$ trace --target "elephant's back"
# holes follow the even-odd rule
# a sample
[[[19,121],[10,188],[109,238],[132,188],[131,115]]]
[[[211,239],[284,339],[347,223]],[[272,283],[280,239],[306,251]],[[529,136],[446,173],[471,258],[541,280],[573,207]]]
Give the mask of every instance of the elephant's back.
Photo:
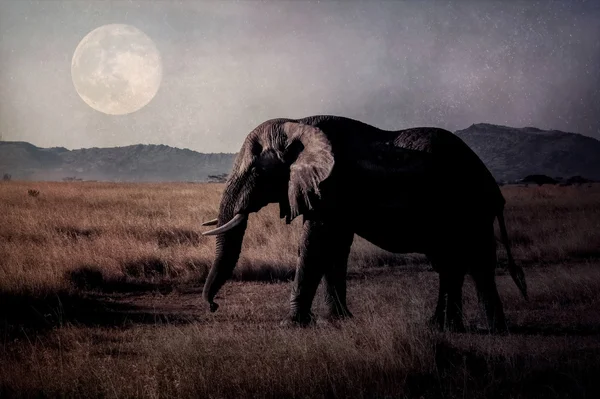
[[[464,141],[450,131],[434,127],[417,127],[393,131],[380,129],[366,123],[349,118],[330,115],[316,115],[296,121],[317,127],[324,131],[331,142],[336,158],[336,162],[343,170],[350,171],[355,181],[360,179],[355,172],[360,169],[372,186],[379,179],[390,181],[397,181],[397,186],[406,187],[406,179],[412,176],[414,181],[422,178],[433,184],[441,194],[451,193],[454,201],[462,201],[464,206],[484,207],[488,210],[488,205],[496,210],[504,205],[504,198],[494,177],[480,158]],[[355,169],[347,165],[358,165]],[[420,177],[418,171],[424,171]]]
[[[453,158],[457,161],[456,164],[460,165],[461,162],[472,166],[477,164],[480,167],[487,168],[471,148],[459,137],[447,130],[433,127],[418,127],[401,130],[395,132],[394,144],[399,147],[404,148],[427,152],[433,154],[440,159]]]
[[[433,127],[418,127],[397,131],[394,143],[398,147],[426,152],[430,154],[438,166],[438,170],[445,184],[472,197],[473,201],[492,201],[494,206],[503,206],[505,202],[499,187],[493,175],[476,153],[459,137],[447,130]]]

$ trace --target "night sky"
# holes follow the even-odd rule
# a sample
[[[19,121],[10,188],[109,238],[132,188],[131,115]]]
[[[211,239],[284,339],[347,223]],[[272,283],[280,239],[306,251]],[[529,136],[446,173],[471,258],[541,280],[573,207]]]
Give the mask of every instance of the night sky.
[[[333,114],[355,118],[385,129],[399,129],[417,126],[436,126],[454,131],[481,122],[520,127],[529,126],[580,133],[600,139],[600,1],[472,1],[311,2],[307,1],[168,2],[136,1],[32,1],[0,0],[0,131],[4,140],[25,140],[41,147],[63,146],[69,148],[120,146],[141,143],[162,144],[204,152],[237,152],[246,134],[263,120],[279,117],[298,118],[316,114]],[[144,108],[127,115],[106,115],[91,108],[78,96],[71,78],[71,59],[80,40],[94,28],[111,23],[127,23],[145,32],[154,42],[162,58],[162,82],[154,98]]]

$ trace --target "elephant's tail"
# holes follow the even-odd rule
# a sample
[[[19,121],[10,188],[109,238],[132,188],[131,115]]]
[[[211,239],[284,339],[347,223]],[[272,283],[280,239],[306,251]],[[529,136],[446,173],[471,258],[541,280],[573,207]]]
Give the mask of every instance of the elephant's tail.
[[[508,261],[508,266],[509,272],[513,280],[521,292],[524,298],[528,300],[527,290],[527,286],[523,269],[519,266],[515,264],[511,251],[508,238],[503,212],[503,210],[501,210],[498,215],[498,220],[502,238],[504,244],[506,249]]]

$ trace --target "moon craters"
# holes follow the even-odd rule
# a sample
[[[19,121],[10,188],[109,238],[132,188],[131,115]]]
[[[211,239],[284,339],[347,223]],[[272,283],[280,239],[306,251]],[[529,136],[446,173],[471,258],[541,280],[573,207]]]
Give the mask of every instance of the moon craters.
[[[77,92],[84,102],[94,109],[107,114],[116,115],[127,114],[138,110],[148,104],[158,91],[162,76],[162,63],[160,55],[154,43],[148,36],[138,29],[132,26],[120,24],[109,24],[95,29],[86,35],[78,45],[72,57],[71,72],[73,83]]]

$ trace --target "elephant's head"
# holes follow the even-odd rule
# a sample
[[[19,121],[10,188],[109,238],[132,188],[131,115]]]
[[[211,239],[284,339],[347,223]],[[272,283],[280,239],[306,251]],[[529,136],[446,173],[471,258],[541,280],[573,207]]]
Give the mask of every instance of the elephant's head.
[[[214,262],[206,280],[203,291],[203,297],[210,305],[211,311],[215,311],[218,306],[213,300],[218,291],[231,275],[238,260],[249,213],[256,212],[269,203],[280,203],[280,216],[286,218],[286,224],[307,210],[314,209],[319,199],[319,186],[331,173],[334,163],[331,145],[325,134],[319,128],[285,119],[276,119],[262,123],[247,136],[237,157],[225,186],[220,205],[218,218],[203,225],[216,224],[217,228],[203,233],[205,235],[216,235],[216,252]]]

